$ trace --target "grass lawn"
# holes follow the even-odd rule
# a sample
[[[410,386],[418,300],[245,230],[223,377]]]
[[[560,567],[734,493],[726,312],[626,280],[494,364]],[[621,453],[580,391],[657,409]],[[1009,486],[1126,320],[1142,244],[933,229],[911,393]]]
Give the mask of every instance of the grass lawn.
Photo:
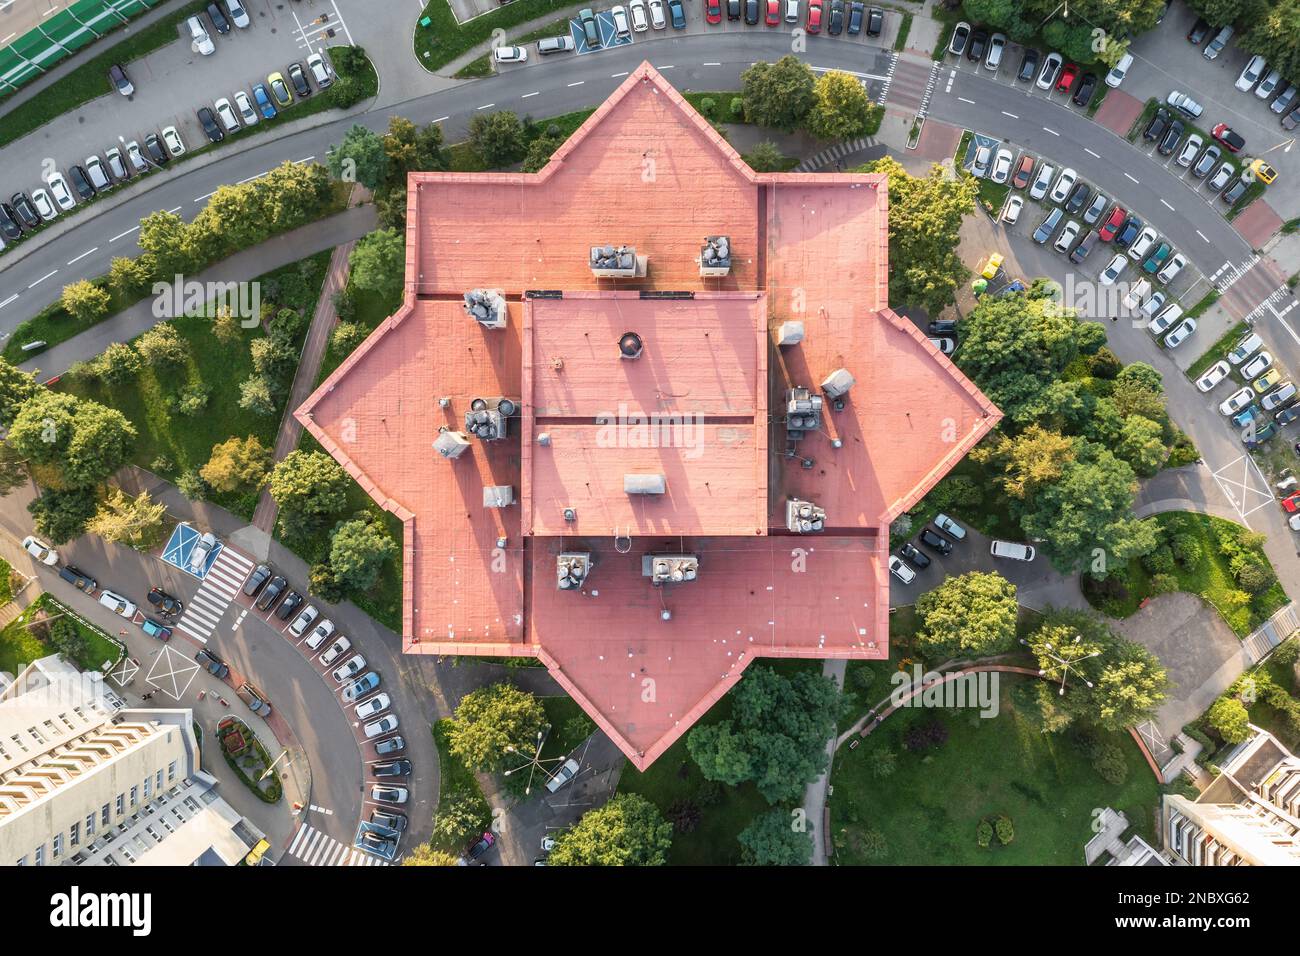
[[[508,37],[508,43],[502,45],[528,46],[536,41],[553,36],[570,34],[568,17],[558,19],[539,28],[521,35]],[[457,79],[467,79],[485,77],[493,74],[490,54],[484,54],[463,67],[454,74]],[[531,54],[537,55],[534,49]]]
[[[1244,637],[1289,600],[1280,583],[1253,597],[1246,606],[1235,607],[1229,596],[1239,590],[1216,538],[1215,528],[1233,524],[1213,516],[1181,512],[1170,512],[1152,517],[1161,530],[1165,541],[1177,534],[1190,534],[1196,539],[1201,551],[1200,559],[1190,569],[1176,563],[1174,574],[1178,582],[1178,590],[1196,594],[1218,609],[1225,621],[1239,637]],[[1127,596],[1102,596],[1086,585],[1087,577],[1083,578],[1085,596],[1094,607],[1113,617],[1127,617],[1134,613],[1145,599],[1152,595],[1151,576],[1138,559],[1133,559],[1120,579],[1127,590]],[[1260,556],[1267,561],[1261,550]]]
[[[476,46],[489,40],[496,29],[508,30],[512,27],[567,9],[577,10],[579,5],[566,0],[517,0],[487,14],[478,16],[464,24],[459,24],[446,0],[430,0],[417,20],[430,19],[428,27],[416,24],[414,30],[414,56],[427,70],[436,71]]]
[[[432,732],[439,759],[440,773],[439,806],[443,806],[449,797],[460,792],[467,792],[477,796],[481,802],[484,816],[488,816],[490,812],[486,799],[473,772],[451,753],[448,738],[448,733],[452,720],[445,718],[432,725]],[[458,855],[466,849],[459,841],[451,842],[435,838],[432,842],[434,847]]]
[[[1148,123],[1155,114],[1160,105],[1160,101],[1155,98],[1149,98],[1144,106],[1143,110],[1136,119],[1126,137],[1130,143],[1135,142]]]
[[[52,616],[65,613],[68,609],[47,594],[43,594],[18,618],[0,631],[0,669],[15,675],[33,660],[53,654],[54,650],[24,625],[30,624],[38,612],[43,611]],[[74,616],[68,615],[86,641],[86,652],[75,663],[84,670],[99,671],[105,662],[115,664],[123,654],[121,647],[98,629],[88,625]]]
[[[1190,380],[1194,381],[1213,365],[1224,358],[1237,342],[1249,329],[1248,323],[1240,322],[1231,328],[1222,336],[1184,372]],[[1203,303],[1197,303],[1196,308],[1200,307]]]
[[[0,607],[2,607],[13,599],[13,568],[2,558],[0,558]]]
[[[1249,707],[1250,721],[1271,733],[1294,754],[1300,746],[1300,731],[1283,716],[1282,712],[1260,699]],[[1262,665],[1277,685],[1288,690],[1293,698],[1300,697],[1300,682],[1291,666],[1281,664],[1270,656]]]
[[[596,729],[596,725],[570,697],[562,695],[540,698],[551,728],[542,747],[541,759],[546,760],[565,756],[575,749]],[[556,763],[544,765],[551,771],[560,764]]]
[[[977,179],[979,187],[978,198],[990,214],[996,217],[1002,209],[1010,189],[1009,184],[998,184],[987,178]]]
[[[953,29],[958,22],[966,19],[964,10],[960,6],[951,10],[941,4],[936,4],[930,14],[931,17],[941,23],[942,27],[932,52],[933,61],[943,61],[951,41]]]
[[[1082,865],[1084,844],[1090,838],[1093,808],[1111,806],[1126,813],[1135,830],[1149,841],[1154,840],[1152,814],[1159,797],[1158,786],[1138,748],[1126,734],[1114,738],[1127,757],[1128,775],[1124,785],[1106,784],[1068,736],[1043,734],[1032,721],[1016,713],[1009,689],[1020,679],[1003,677],[998,717],[981,720],[974,711],[903,710],[893,715],[855,750],[839,749],[831,776],[834,793],[830,802],[839,864],[973,865]],[[946,744],[923,755],[910,753],[902,745],[903,733],[912,722],[933,720],[938,714],[950,733]],[[1012,819],[1016,835],[1011,845],[980,849],[976,842],[976,827],[982,817],[1001,813]],[[868,755],[885,746],[897,753],[896,773],[882,780],[871,774]],[[885,848],[882,856],[870,858],[863,852],[862,837],[870,828],[880,832]]]
[[[35,659],[46,656],[50,653],[48,647],[25,627],[26,616],[24,615],[9,623],[0,633],[0,670],[16,675],[28,664]]]
[[[893,51],[902,51],[906,45],[913,19],[912,13],[904,13],[902,19],[899,29],[893,44]]]

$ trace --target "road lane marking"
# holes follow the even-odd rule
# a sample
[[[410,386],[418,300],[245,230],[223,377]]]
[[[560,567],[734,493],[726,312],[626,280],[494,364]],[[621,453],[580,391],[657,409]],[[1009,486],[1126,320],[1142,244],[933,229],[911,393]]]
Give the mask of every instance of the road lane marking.
[[[196,197],[192,202],[201,202],[214,195],[216,191],[214,191],[199,197]]]
[[[1060,134],[1056,131],[1047,127],[1043,127],[1044,130],[1052,135],[1060,137]]]
[[[521,98],[529,98],[534,96],[539,95],[540,91],[534,91],[523,95],[522,94]]]
[[[720,62],[705,62],[701,65],[712,67],[718,67],[722,65]]]
[[[297,164],[304,164],[309,162],[315,159],[314,155],[297,160],[293,161]]]
[[[1196,233],[1207,243],[1211,241],[1197,228]]]
[[[1174,207],[1161,197],[1160,201],[1163,205],[1167,207],[1170,211],[1174,211]]]
[[[624,71],[619,73],[611,74],[611,78],[620,78],[625,77],[629,75],[628,71]]]
[[[110,242],[114,241],[139,230],[140,226],[138,225],[115,236],[110,238]]]
[[[179,206],[167,211],[169,214],[173,214],[181,210],[182,206]]]
[[[490,103],[485,105],[477,107],[476,110],[480,111],[493,108],[495,105],[494,103]]]
[[[1125,172],[1124,175],[1137,185],[1139,181],[1129,173]]]
[[[1085,152],[1094,157],[1100,159],[1100,154],[1097,153],[1090,149],[1085,147]]]
[[[55,269],[35,281],[28,286],[28,290],[34,287],[57,273],[58,269]]]
[[[566,84],[570,88],[586,84],[585,83],[585,80],[583,81],[577,81]]]
[[[13,294],[2,302],[0,302],[0,308],[4,307],[11,303],[18,298],[18,293]]]
[[[449,116],[443,116],[431,122],[440,123],[445,121],[449,119]]]
[[[971,105],[975,105],[975,101],[964,97],[958,96],[958,100],[966,103]]]
[[[671,69],[675,68],[675,65],[663,65],[658,67],[659,70],[664,70]]]
[[[89,255],[98,250],[99,247],[93,247],[93,248],[79,255],[66,263],[69,266],[79,261]]]
[[[1013,119],[1018,120],[1021,118],[1017,115],[1004,110],[1003,109],[1002,114]]]

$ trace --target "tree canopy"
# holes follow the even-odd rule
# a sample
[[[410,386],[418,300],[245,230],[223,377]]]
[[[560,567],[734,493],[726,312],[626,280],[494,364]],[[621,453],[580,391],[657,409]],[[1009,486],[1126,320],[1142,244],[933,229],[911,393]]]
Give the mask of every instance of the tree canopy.
[[[137,433],[133,425],[118,411],[88,400],[80,400],[71,395],[42,389],[26,400],[13,420],[7,440],[16,453],[33,465],[46,466],[42,472],[43,484],[50,487],[85,487],[100,482],[127,461]]]
[[[665,866],[672,841],[672,826],[664,818],[656,806],[640,795],[625,793],[616,795],[601,807],[586,812],[572,828],[561,833],[546,862],[554,866]]]
[[[813,847],[811,833],[805,828],[798,828],[791,813],[786,809],[775,808],[754,819],[738,836],[742,849],[742,860],[747,865],[770,866],[804,866],[811,862]]]
[[[506,682],[500,682],[474,691],[464,697],[456,709],[455,718],[448,730],[449,747],[454,755],[472,769],[482,771],[502,769],[515,754],[532,754],[536,747],[538,734],[545,724],[545,713],[540,702],[534,695]],[[522,763],[527,759],[515,756],[516,761]]]
[[[816,101],[814,73],[806,64],[793,55],[787,55],[774,63],[758,62],[741,73],[743,106],[745,115],[750,122],[758,125],[776,128],[788,133],[792,132],[802,124]]]
[[[347,474],[334,459],[322,452],[310,452],[295,450],[278,463],[272,471],[269,490],[279,509],[279,519],[282,531],[289,537],[311,533],[321,527],[325,520],[345,507],[350,479]]]
[[[350,280],[356,287],[373,291],[387,300],[399,298],[405,281],[405,238],[394,229],[381,229],[370,233],[360,239],[349,255]]]
[[[920,625],[917,640],[918,647],[929,657],[939,658],[964,657],[983,657],[1009,650],[1014,644],[1018,609],[1015,586],[997,573],[972,571],[956,577],[948,577],[937,587],[921,595],[916,602],[916,611]]]

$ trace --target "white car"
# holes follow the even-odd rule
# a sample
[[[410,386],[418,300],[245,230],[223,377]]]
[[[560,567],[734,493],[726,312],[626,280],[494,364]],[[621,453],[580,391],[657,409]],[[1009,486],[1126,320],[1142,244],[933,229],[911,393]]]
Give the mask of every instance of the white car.
[[[1013,154],[1008,148],[1000,148],[995,156],[990,177],[994,183],[1002,184],[1008,180],[1013,162]]]
[[[1167,335],[1163,343],[1165,347],[1171,349],[1175,348],[1194,333],[1197,327],[1195,319],[1189,318],[1186,319]]]
[[[167,127],[162,130],[162,139],[167,149],[171,156],[176,157],[183,155],[186,151],[185,145],[177,127],[173,125]]]
[[[1270,411],[1280,406],[1292,398],[1297,394],[1297,388],[1294,383],[1288,381],[1279,385],[1261,399],[1260,403],[1263,410]]]
[[[324,643],[335,632],[335,626],[330,620],[324,619],[319,622],[313,630],[305,642],[305,644],[313,650],[318,650]]]
[[[1228,375],[1230,368],[1227,362],[1221,360],[1207,370],[1196,382],[1197,388],[1204,393],[1211,391]]]
[[[1231,416],[1248,406],[1255,399],[1255,392],[1250,386],[1245,386],[1230,396],[1220,404],[1219,409],[1224,416]]]
[[[1255,55],[1248,62],[1239,75],[1235,85],[1239,91],[1247,92],[1256,84],[1267,69],[1266,59],[1260,55]]]
[[[321,665],[328,666],[351,648],[350,640],[345,636],[339,636],[320,656]]]
[[[658,30],[666,29],[666,21],[663,0],[649,0],[649,9],[652,28]]]
[[[1128,265],[1128,261],[1123,254],[1116,254],[1110,261],[1106,267],[1099,275],[1099,281],[1101,285],[1106,286],[1113,285],[1123,273]]]
[[[136,611],[136,606],[125,598],[111,591],[103,590],[97,602],[112,611],[116,614],[128,619],[132,619]]]
[[[330,86],[334,80],[334,75],[330,63],[319,53],[314,53],[307,58],[307,68],[320,89],[324,89]]]
[[[985,145],[981,145],[976,149],[974,158],[971,167],[971,173],[977,177],[982,178],[986,178],[989,174],[993,156],[992,148]]]
[[[191,49],[204,57],[215,53],[215,47],[210,37],[198,16],[190,16],[186,22],[191,39]]]
[[[111,189],[114,184],[102,159],[97,155],[92,155],[86,158],[84,165],[88,178],[97,191],[103,191]]]
[[[365,719],[379,714],[389,709],[391,705],[389,696],[382,692],[357,705],[354,710],[358,719]]]
[[[1029,191],[1030,199],[1041,200],[1045,195],[1055,173],[1055,167],[1047,163],[1041,164]]]
[[[1004,210],[1002,218],[1005,223],[1013,225],[1017,222],[1024,205],[1023,197],[1016,195],[1012,195],[1008,200],[1007,204]]]
[[[1256,378],[1262,374],[1267,368],[1273,364],[1273,358],[1269,352],[1262,351],[1251,359],[1242,367],[1241,371],[1242,377],[1249,381]]]
[[[250,23],[249,17],[243,4],[245,0],[225,0],[225,6],[229,14],[231,20],[237,28],[243,29],[249,27]]]
[[[145,158],[137,141],[131,140],[126,145],[126,152],[128,159],[136,173],[143,173],[149,171],[154,165]]]
[[[621,5],[617,5],[611,8],[610,13],[613,21],[615,34],[616,38],[625,38],[630,37],[630,28],[626,9]]]
[[[1137,261],[1141,261],[1158,241],[1158,233],[1153,228],[1148,226],[1141,231],[1129,248],[1127,253],[1130,259]]]
[[[1267,74],[1255,90],[1255,95],[1261,99],[1268,99],[1276,90],[1282,79],[1281,72],[1275,68]]]
[[[1188,168],[1199,152],[1204,144],[1203,138],[1195,133],[1187,139],[1175,160],[1178,166]]]
[[[31,193],[32,202],[38,214],[46,221],[51,221],[59,216],[60,212],[55,206],[48,193],[43,188],[34,188]]]
[[[217,542],[215,535],[208,531],[202,535],[191,552],[189,562],[189,569],[193,572],[197,572],[203,569]]]
[[[1167,301],[1167,297],[1164,291],[1156,291],[1141,307],[1140,312],[1149,319],[1154,317],[1155,315]]]
[[[994,71],[998,70],[1007,44],[1007,37],[1001,33],[994,33],[990,39],[984,65],[987,70]]]
[[[1157,280],[1162,283],[1167,284],[1175,278],[1187,264],[1187,257],[1180,253],[1176,253],[1159,271],[1156,276]]]
[[[214,109],[218,119],[228,134],[241,130],[242,126],[233,109],[229,99],[222,98],[215,101]]]
[[[398,725],[398,720],[395,714],[387,714],[377,721],[364,725],[364,733],[367,738],[372,738],[389,733],[397,729]]]
[[[785,0],[785,21],[791,23],[797,23],[799,20],[799,0]]]
[[[1147,279],[1143,278],[1131,286],[1128,292],[1122,301],[1122,305],[1126,310],[1131,311],[1137,308],[1151,291],[1151,284]]]
[[[1077,172],[1072,168],[1066,168],[1060,174],[1050,194],[1051,201],[1058,205],[1064,202],[1077,181]]]
[[[244,91],[239,91],[234,94],[234,101],[244,126],[252,126],[257,124],[259,120],[259,116],[256,110],[255,111],[249,97]]]
[[[376,801],[401,804],[406,802],[408,798],[408,791],[404,787],[374,784],[371,791],[371,798]]]
[[[311,624],[315,621],[319,614],[318,609],[313,605],[309,605],[301,611],[300,611],[289,626],[288,630],[295,637],[302,635]]]
[[[953,354],[955,350],[956,344],[955,339],[945,336],[939,336],[937,337],[928,337],[928,341],[932,345],[942,354],[946,356]]]
[[[1229,362],[1233,365],[1238,365],[1263,346],[1263,341],[1257,333],[1250,332],[1240,340],[1227,357]]]
[[[1054,249],[1059,253],[1063,254],[1067,253],[1078,236],[1080,229],[1080,225],[1077,221],[1069,220],[1053,244]]]
[[[1118,88],[1123,81],[1134,60],[1133,55],[1126,52],[1115,65],[1107,74],[1105,78],[1106,85],[1112,88]]]
[[[1158,337],[1171,327],[1174,323],[1181,315],[1181,310],[1175,309],[1176,310],[1167,309],[1163,311],[1148,323],[1148,331],[1154,336]]]
[[[1063,63],[1062,55],[1051,51],[1044,60],[1035,85],[1041,90],[1049,90],[1052,86]]]
[[[332,676],[336,682],[341,684],[348,679],[360,671],[365,665],[365,658],[359,653],[354,655],[332,672]]]
[[[630,0],[629,5],[632,27],[635,32],[646,32],[649,28],[649,20],[645,5],[644,0]]]
[[[33,536],[28,536],[22,540],[22,547],[39,562],[47,566],[54,566],[59,560],[59,556],[55,550]]]
[[[546,787],[549,792],[555,793],[576,776],[580,769],[580,764],[576,759],[570,758],[547,780]]]
[[[508,63],[523,63],[527,61],[527,51],[524,47],[518,46],[499,46],[494,49],[494,61],[499,64]]]
[[[1289,527],[1294,531],[1300,531],[1300,513],[1295,513],[1288,520]]]
[[[46,183],[54,200],[63,212],[75,208],[76,202],[66,181],[61,173],[55,171],[46,179]]]
[[[939,513],[933,520],[934,526],[946,534],[951,538],[958,541],[963,540],[966,536],[966,529],[945,513]]]
[[[891,574],[904,584],[910,584],[916,579],[916,572],[895,555],[891,554],[888,561],[889,570]]]

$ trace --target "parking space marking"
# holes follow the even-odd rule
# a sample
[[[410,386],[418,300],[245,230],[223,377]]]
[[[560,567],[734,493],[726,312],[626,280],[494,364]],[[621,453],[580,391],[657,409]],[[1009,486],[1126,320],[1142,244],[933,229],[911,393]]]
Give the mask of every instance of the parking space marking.
[[[976,101],[964,97],[958,96],[957,99],[962,102],[972,105],[974,105]]]
[[[1204,235],[1205,234],[1198,229],[1196,231],[1198,236],[1199,236],[1207,243],[1211,241]]]
[[[68,261],[66,264],[70,266],[70,265],[74,264],[87,256],[98,250],[98,245]]]
[[[27,287],[29,289],[33,288],[54,275],[59,271],[56,269],[36,280]]]

